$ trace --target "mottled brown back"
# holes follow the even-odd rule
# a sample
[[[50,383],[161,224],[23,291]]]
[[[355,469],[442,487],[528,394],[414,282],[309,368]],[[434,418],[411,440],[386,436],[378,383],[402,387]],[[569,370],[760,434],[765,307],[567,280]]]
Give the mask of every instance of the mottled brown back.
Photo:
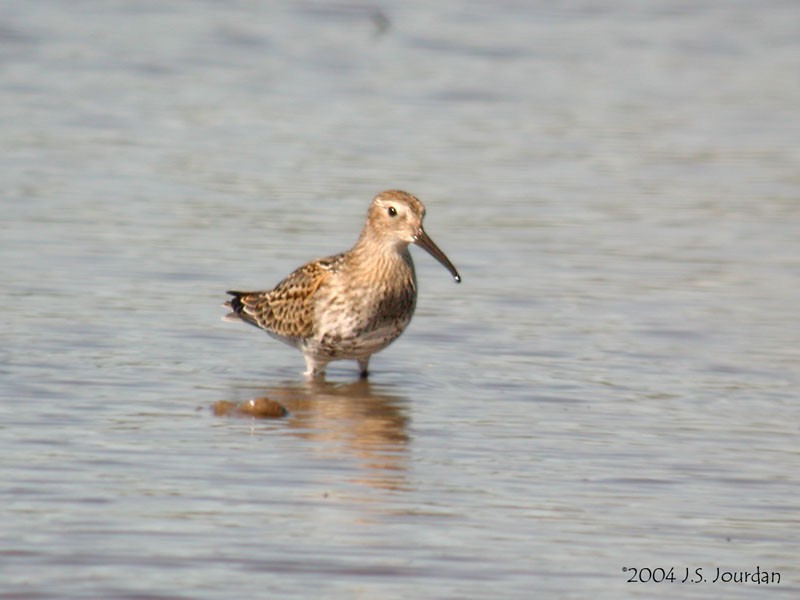
[[[282,338],[299,339],[311,337],[314,327],[314,311],[315,293],[325,281],[334,265],[341,260],[341,254],[323,260],[311,262],[297,269],[277,285],[273,290],[249,292],[228,291],[233,297],[227,304],[232,310],[232,314],[244,321]]]

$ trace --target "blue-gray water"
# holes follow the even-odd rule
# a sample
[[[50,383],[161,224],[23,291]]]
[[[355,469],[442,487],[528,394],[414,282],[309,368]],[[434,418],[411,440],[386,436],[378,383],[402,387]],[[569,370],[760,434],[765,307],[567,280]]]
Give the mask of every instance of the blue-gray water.
[[[800,591],[800,170],[800,6],[795,2],[341,2],[7,2],[0,3],[0,276],[3,282],[0,363],[0,595],[10,598],[713,598],[796,597]],[[355,363],[333,364],[327,385],[304,385],[302,356],[253,329],[220,322],[225,289],[270,287],[303,261],[349,248],[357,235],[371,195],[394,186],[409,190],[427,203],[426,229],[463,273],[460,286],[429,255],[414,249],[421,289],[417,315],[403,338],[373,359],[370,384],[358,383]],[[241,401],[261,396],[281,400],[291,412],[282,420],[215,417],[209,407],[218,400]],[[716,570],[753,571],[756,567],[781,574],[781,584],[712,583]],[[674,570],[675,582],[629,583],[627,567]],[[680,583],[686,569],[702,568],[706,583]]]

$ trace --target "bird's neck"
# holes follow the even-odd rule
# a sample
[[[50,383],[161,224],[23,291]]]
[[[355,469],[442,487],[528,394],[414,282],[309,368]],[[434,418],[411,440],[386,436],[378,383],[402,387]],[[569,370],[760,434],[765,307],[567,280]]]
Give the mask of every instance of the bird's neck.
[[[353,267],[357,269],[370,272],[381,278],[385,278],[389,280],[409,280],[415,282],[415,272],[413,262],[406,242],[388,240],[371,235],[367,232],[363,232],[350,252]]]

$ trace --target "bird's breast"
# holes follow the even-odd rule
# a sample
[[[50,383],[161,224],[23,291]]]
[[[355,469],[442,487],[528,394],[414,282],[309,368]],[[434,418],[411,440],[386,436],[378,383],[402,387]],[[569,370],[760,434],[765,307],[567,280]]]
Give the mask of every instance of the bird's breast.
[[[411,320],[416,305],[416,283],[412,271],[405,270],[395,276],[372,282],[368,278],[346,277],[332,277],[325,290],[320,290],[315,309],[315,343],[325,355],[345,357],[370,354],[383,348],[399,336]]]

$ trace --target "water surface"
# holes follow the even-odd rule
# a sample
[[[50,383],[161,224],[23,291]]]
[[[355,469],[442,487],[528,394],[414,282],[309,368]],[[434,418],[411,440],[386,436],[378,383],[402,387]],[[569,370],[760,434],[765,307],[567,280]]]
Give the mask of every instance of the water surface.
[[[0,164],[3,214],[0,271],[5,286],[0,351],[0,554],[2,593],[15,598],[512,598],[714,598],[795,597],[800,589],[800,471],[799,430],[800,163],[800,10],[793,2],[675,2],[545,3],[308,3],[5,2],[0,20]],[[220,322],[225,289],[270,287],[303,261],[346,249],[355,241],[370,197],[384,188],[408,188],[428,205],[427,230],[464,275],[460,286],[427,254],[414,250],[421,290],[416,318],[401,340],[373,359],[370,383],[358,382],[356,364],[334,363],[325,384],[304,383],[302,356],[253,329]],[[276,420],[214,417],[211,404],[266,396],[284,403],[290,415]],[[704,570],[706,583],[628,583],[622,567]],[[757,567],[782,574],[780,585],[711,583],[715,570],[752,571]]]

